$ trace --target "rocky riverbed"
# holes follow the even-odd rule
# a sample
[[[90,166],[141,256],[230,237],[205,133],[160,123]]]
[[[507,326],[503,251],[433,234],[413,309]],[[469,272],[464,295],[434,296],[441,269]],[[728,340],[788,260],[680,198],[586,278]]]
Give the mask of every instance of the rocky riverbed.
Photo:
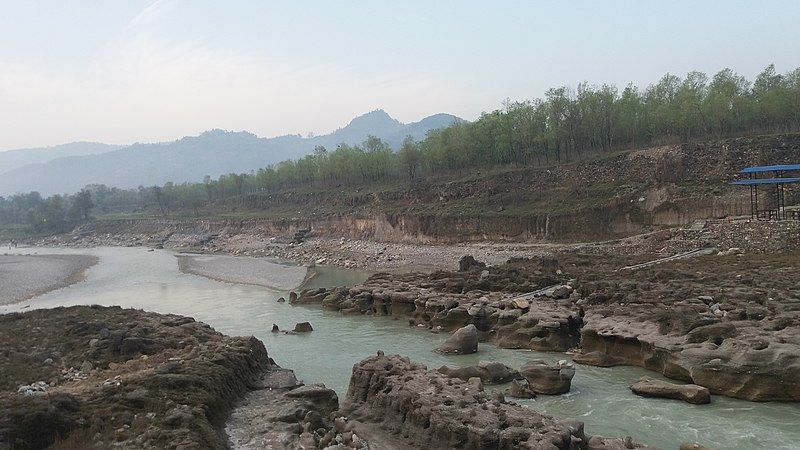
[[[800,401],[800,270],[800,254],[747,255],[725,252],[633,270],[620,270],[630,259],[609,256],[601,260],[594,255],[560,255],[556,258],[515,259],[497,266],[488,266],[471,258],[462,258],[459,270],[401,274],[378,273],[359,286],[302,291],[295,303],[312,303],[348,314],[397,315],[408,319],[410,325],[437,331],[451,331],[474,323],[481,339],[507,348],[528,348],[541,351],[573,352],[576,362],[600,366],[633,365],[657,371],[668,377],[706,387],[711,393],[755,401]]]
[[[556,418],[505,400],[501,394],[485,392],[480,378],[461,379],[433,371],[399,356],[370,356],[354,366],[349,390],[341,406],[336,392],[320,384],[303,385],[290,370],[277,366],[260,341],[252,337],[228,337],[191,318],[115,307],[75,306],[0,315],[0,448],[125,448],[350,449],[457,448],[598,449],[646,448],[629,438],[603,438],[587,436],[581,422]]]
[[[490,394],[485,390],[480,378],[475,377],[464,380],[444,375],[397,355],[387,356],[380,352],[355,365],[342,410],[358,421],[377,426],[401,438],[410,448],[469,449],[637,449],[652,448],[635,442],[630,438],[608,438],[586,436],[581,422],[556,418],[508,401],[499,393]]]

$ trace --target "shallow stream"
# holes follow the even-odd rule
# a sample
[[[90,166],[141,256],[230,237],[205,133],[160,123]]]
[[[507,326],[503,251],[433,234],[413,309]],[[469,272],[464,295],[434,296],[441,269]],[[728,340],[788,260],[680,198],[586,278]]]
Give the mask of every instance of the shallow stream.
[[[379,350],[404,355],[431,368],[476,364],[480,360],[496,360],[516,368],[533,357],[552,361],[568,359],[567,355],[503,349],[482,344],[478,354],[446,357],[432,351],[446,336],[408,327],[407,321],[383,317],[345,316],[315,307],[293,306],[275,301],[286,294],[255,286],[225,283],[179,272],[174,253],[166,250],[149,251],[141,248],[50,249],[20,249],[14,253],[64,254],[73,253],[98,255],[100,263],[89,270],[87,280],[16,305],[0,306],[0,312],[81,304],[117,305],[167,313],[188,315],[211,325],[221,332],[232,335],[254,335],[264,342],[271,357],[280,365],[293,369],[299,378],[308,382],[323,382],[344,397],[353,364]],[[609,436],[632,436],[638,441],[666,449],[675,448],[682,442],[697,442],[707,446],[728,449],[787,449],[800,447],[800,404],[755,403],[714,396],[711,405],[691,405],[679,401],[641,398],[632,394],[627,387],[641,375],[658,376],[642,369],[625,367],[603,368],[578,365],[571,392],[560,396],[541,396],[534,400],[517,401],[555,415],[584,421],[588,433]],[[368,276],[361,271],[320,267],[310,286],[353,285]],[[300,321],[311,321],[315,331],[307,334],[289,335],[270,333],[273,322],[283,329],[290,329]]]

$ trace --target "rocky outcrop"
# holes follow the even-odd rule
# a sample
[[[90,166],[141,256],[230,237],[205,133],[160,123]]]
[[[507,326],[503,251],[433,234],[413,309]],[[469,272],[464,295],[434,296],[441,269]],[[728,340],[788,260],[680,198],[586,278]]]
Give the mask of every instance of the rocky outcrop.
[[[583,424],[577,421],[563,420],[508,402],[500,394],[488,395],[478,377],[467,381],[446,377],[400,356],[386,356],[379,352],[377,356],[369,357],[355,365],[343,407],[344,411],[356,419],[379,424],[381,428],[403,438],[411,448],[516,449],[537,449],[546,448],[561,449],[616,448],[608,445],[590,446],[591,438],[584,433]],[[627,448],[644,448],[633,446]]]
[[[635,394],[646,397],[651,397],[676,399],[695,404],[706,404],[711,402],[711,397],[708,389],[704,387],[692,384],[687,384],[681,385],[647,377],[643,377],[631,385],[631,389]]]
[[[656,371],[670,378],[706,387],[711,393],[755,401],[800,401],[800,299],[796,287],[800,281],[800,273],[793,269],[800,261],[800,255],[748,255],[727,254],[705,256],[663,264],[643,270],[622,274],[610,271],[599,264],[587,270],[578,289],[581,299],[577,303],[584,311],[580,353],[573,358],[576,362],[603,366],[634,365]]]
[[[0,447],[45,448],[57,440],[65,447],[81,449],[88,440],[101,447],[162,448],[183,446],[187,448],[227,448],[226,438],[219,428],[236,400],[258,384],[262,374],[274,365],[261,342],[254,338],[228,337],[191,318],[110,307],[78,306],[0,315],[0,366]],[[42,387],[40,391],[17,393],[20,381]]]
[[[263,343],[252,337],[227,337],[188,317],[165,315],[115,307],[81,306],[0,315],[0,448],[31,449],[45,448],[56,443],[61,448],[85,448],[89,445],[105,448],[285,448],[320,449],[333,445],[340,449],[368,449],[367,441],[352,431],[340,413],[337,393],[321,384],[302,385],[291,370],[278,367],[268,356]],[[38,380],[18,386],[18,380]]]
[[[348,288],[318,289],[301,292],[294,304],[320,304],[325,308],[351,314],[405,316],[413,319],[414,324],[434,329],[453,330],[472,324],[481,332],[480,338],[489,340],[504,348],[524,348],[545,351],[566,351],[578,345],[581,320],[580,310],[573,303],[579,298],[572,295],[567,276],[561,270],[557,260],[551,258],[513,259],[500,266],[485,266],[474,260],[464,260],[465,271],[399,274],[377,273],[362,284]],[[538,295],[524,299],[518,298],[518,294],[542,291]]]
[[[618,272],[619,268],[644,261],[617,255],[561,255],[555,258],[513,259],[500,266],[474,267],[472,261],[464,261],[469,270],[403,274],[376,274],[359,286],[302,292],[296,303],[316,303],[347,314],[406,316],[415,327],[449,331],[475,324],[479,340],[492,342],[502,347],[564,352],[579,349],[573,360],[580,363],[603,366],[630,365],[646,368],[680,381],[707,387],[711,393],[756,401],[800,401],[800,297],[795,286],[800,285],[799,254],[761,255],[726,253],[658,264],[642,270]],[[648,238],[660,246],[660,233]]]
[[[485,384],[502,384],[516,379],[520,377],[519,372],[499,362],[493,361],[480,361],[477,366],[470,366],[454,369],[447,366],[443,366],[438,369],[439,373],[452,378],[458,378],[467,382],[470,378],[478,377]]]
[[[757,401],[781,400],[786,401],[800,401],[800,347],[800,317],[790,279],[780,279],[762,269],[746,270],[740,258],[735,272],[711,266],[737,257],[705,257],[706,271],[716,271],[701,282],[693,271],[662,268],[648,270],[650,276],[687,277],[683,282],[684,287],[676,291],[674,283],[663,281],[631,282],[623,291],[617,283],[601,286],[592,284],[582,287],[587,290],[585,324],[581,331],[581,354],[575,357],[576,362],[606,366],[621,365],[636,365],[662,373],[668,377],[706,387],[711,393]],[[707,295],[707,284],[713,284],[716,296]]]
[[[573,365],[566,361],[560,361],[554,364],[549,364],[541,360],[534,360],[526,362],[520,369],[519,373],[528,383],[529,389],[538,394],[556,395],[569,392],[571,385],[571,381],[575,374],[575,369]]]
[[[437,352],[443,354],[468,354],[477,352],[478,348],[478,337],[477,328],[472,324],[465,327],[458,329],[439,346],[436,349]]]

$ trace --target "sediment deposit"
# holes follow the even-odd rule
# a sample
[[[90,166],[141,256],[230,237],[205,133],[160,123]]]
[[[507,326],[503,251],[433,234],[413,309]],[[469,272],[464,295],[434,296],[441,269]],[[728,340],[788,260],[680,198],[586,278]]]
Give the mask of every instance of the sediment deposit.
[[[96,257],[88,255],[9,255],[0,255],[0,305],[19,302],[33,297],[83,280],[87,269],[96,264],[98,260]]]

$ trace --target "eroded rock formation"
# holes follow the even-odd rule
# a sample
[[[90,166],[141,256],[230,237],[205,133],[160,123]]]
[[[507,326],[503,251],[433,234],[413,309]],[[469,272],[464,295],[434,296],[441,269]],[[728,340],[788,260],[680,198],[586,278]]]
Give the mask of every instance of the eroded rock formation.
[[[251,337],[228,337],[191,318],[110,307],[77,306],[0,315],[0,446],[9,445],[14,448],[44,448],[59,440],[65,447],[78,448],[90,441],[101,447],[154,448],[226,448],[226,438],[219,428],[236,400],[256,385],[264,372],[274,365],[261,342]],[[35,393],[18,392],[18,385],[35,383],[43,388]]]
[[[296,303],[321,303],[324,307],[350,314],[407,316],[413,325],[448,331],[475,324],[480,341],[489,341],[503,347],[563,352],[580,347],[575,362],[601,366],[630,365],[644,367],[674,379],[707,387],[711,393],[757,401],[800,401],[800,274],[800,254],[772,255],[744,255],[727,252],[661,264],[637,271],[616,271],[633,262],[625,257],[582,255],[559,255],[559,259],[511,260],[500,266],[480,267],[465,259],[463,270],[428,274],[376,274],[358,287],[304,291]]]
[[[575,449],[646,448],[631,441],[629,448],[611,445],[624,440],[594,440],[585,434],[581,422],[555,418],[505,400],[501,394],[491,395],[485,392],[479,378],[472,378],[467,381],[445,376],[397,355],[387,356],[380,353],[355,364],[343,409],[350,416],[365,422],[378,423],[381,428],[403,438],[411,448],[516,449]]]
[[[528,382],[528,386],[530,390],[538,394],[542,394],[555,395],[569,392],[571,385],[571,381],[575,374],[575,369],[572,363],[565,361],[560,361],[554,364],[549,364],[541,360],[532,360],[523,364],[519,371],[520,375]]]

